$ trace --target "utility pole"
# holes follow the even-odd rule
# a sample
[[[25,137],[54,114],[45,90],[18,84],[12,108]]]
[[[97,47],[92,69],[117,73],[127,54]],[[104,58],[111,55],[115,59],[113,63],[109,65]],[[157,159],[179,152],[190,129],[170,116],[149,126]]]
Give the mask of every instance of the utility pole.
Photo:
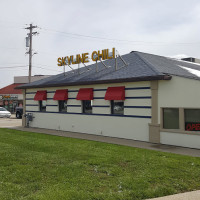
[[[26,47],[29,47],[29,51],[25,53],[29,54],[29,75],[28,79],[29,83],[31,82],[31,78],[32,64],[32,57],[35,53],[36,54],[35,52],[33,55],[32,50],[32,36],[39,33],[35,32],[32,31],[34,30],[32,29],[37,28],[37,26],[33,26],[31,23],[30,26],[25,28],[26,29],[30,30],[30,31],[27,35],[29,36],[25,39],[27,39],[26,43]]]

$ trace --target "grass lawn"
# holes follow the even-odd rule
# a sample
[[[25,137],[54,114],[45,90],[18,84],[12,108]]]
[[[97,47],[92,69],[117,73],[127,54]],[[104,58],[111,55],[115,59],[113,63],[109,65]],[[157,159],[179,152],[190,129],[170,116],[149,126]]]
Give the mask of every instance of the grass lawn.
[[[67,200],[101,200],[106,199],[111,200],[115,199],[120,200],[130,200],[151,198],[161,196],[188,191],[200,189],[200,158],[171,154],[111,144],[68,138],[46,135],[42,134],[5,129],[0,129],[0,200]]]

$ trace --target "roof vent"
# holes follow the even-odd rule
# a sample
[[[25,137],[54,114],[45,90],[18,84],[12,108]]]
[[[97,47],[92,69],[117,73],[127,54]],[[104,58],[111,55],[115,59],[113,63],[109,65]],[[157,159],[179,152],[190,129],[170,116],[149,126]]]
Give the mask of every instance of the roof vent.
[[[182,60],[190,62],[195,62],[195,58],[191,57],[186,57],[188,58],[184,58],[180,59]]]
[[[199,59],[192,57],[186,57],[188,58],[184,58],[180,59],[182,60],[195,63],[199,63],[200,65],[200,59]]]

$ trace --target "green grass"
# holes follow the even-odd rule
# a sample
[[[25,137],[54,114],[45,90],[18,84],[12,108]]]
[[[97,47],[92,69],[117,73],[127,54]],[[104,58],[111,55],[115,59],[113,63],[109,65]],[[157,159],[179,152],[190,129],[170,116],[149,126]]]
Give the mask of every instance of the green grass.
[[[200,189],[200,158],[196,158],[148,150],[98,142],[67,138],[28,132],[24,132],[7,129],[0,129],[0,200],[67,200],[101,200],[105,199],[112,200],[125,200],[144,199],[173,194],[188,191]]]

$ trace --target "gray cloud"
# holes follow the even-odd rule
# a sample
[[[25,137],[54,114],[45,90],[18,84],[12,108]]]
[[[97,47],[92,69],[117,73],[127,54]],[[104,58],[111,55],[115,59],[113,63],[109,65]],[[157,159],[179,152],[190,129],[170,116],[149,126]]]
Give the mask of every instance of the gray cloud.
[[[57,65],[57,57],[86,52],[91,52],[99,49],[116,47],[122,55],[134,50],[167,56],[171,56],[179,54],[185,54],[190,56],[199,57],[199,48],[200,43],[199,36],[200,28],[199,24],[200,16],[200,2],[196,0],[168,0],[164,1],[152,0],[127,0],[119,1],[110,0],[106,1],[88,0],[84,1],[78,0],[71,1],[67,0],[43,0],[39,1],[27,0],[21,0],[17,1],[9,0],[0,0],[0,53],[1,57],[0,62],[0,68],[13,66],[28,65],[28,56],[26,55],[25,40],[27,32],[24,27],[31,23],[42,28],[37,30],[40,34],[33,37],[33,48],[38,54],[33,56],[33,74],[56,74],[63,71]],[[28,68],[0,69],[0,88],[13,82],[13,76],[28,75]],[[83,37],[78,37],[74,35],[56,32],[54,30],[69,33],[74,33],[109,38],[135,41],[137,42],[124,42],[98,39]],[[180,43],[190,43],[188,44],[178,44]],[[41,67],[46,69],[37,68]]]

